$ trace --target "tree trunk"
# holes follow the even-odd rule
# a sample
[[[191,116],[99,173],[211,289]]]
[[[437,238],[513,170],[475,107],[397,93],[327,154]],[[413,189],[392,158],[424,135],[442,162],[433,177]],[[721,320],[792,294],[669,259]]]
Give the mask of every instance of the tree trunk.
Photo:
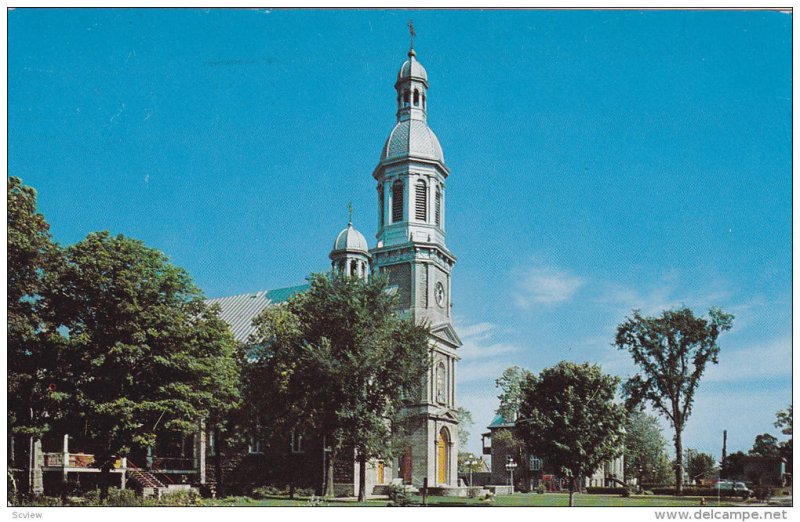
[[[359,463],[359,483],[358,502],[365,502],[366,482],[366,456],[360,453],[358,457]]]
[[[329,454],[328,457],[326,469],[326,475],[324,496],[328,498],[332,498],[335,496],[334,479],[334,466],[336,455],[335,451],[332,450]]]
[[[575,488],[575,479],[572,477],[570,477],[569,488],[569,507],[574,507],[574,498]]]
[[[676,477],[676,496],[683,496],[683,463],[681,431],[677,426],[674,441],[675,441],[676,461],[675,471]]]
[[[110,457],[105,457],[103,461],[101,468],[99,480],[100,490],[100,500],[101,502],[105,501],[108,497],[109,483],[110,476],[111,462]]]
[[[219,427],[215,424],[214,429],[214,449],[215,453],[214,458],[214,467],[216,482],[215,489],[217,498],[224,498],[224,480],[222,468],[222,458],[221,454],[222,444]]]

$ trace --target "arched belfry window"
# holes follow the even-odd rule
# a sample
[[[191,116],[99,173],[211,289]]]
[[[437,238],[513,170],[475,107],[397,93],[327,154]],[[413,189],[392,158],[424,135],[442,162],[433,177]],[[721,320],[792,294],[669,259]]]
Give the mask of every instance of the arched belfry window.
[[[442,404],[446,403],[446,399],[447,395],[446,390],[446,386],[447,378],[445,365],[442,361],[437,365],[436,376],[436,398],[437,402]]]
[[[397,179],[392,186],[392,223],[403,221],[403,214],[404,216],[403,208],[404,204],[403,197],[403,182]]]
[[[420,98],[420,94],[418,89],[416,89],[414,90],[413,99],[413,104],[416,108],[417,107],[419,106]]]
[[[382,184],[378,186],[378,191],[379,213],[379,219],[380,227],[384,227],[384,190]]]
[[[409,107],[410,105],[410,94],[408,90],[404,90],[403,97],[404,108],[405,107]]]
[[[426,96],[423,92],[422,99],[422,105],[423,109],[426,109]]]
[[[435,219],[436,225],[441,226],[441,205],[442,197],[441,188],[437,186],[435,197]]]
[[[420,180],[416,183],[415,192],[415,216],[417,220],[423,221],[427,221],[427,186],[424,180]]]

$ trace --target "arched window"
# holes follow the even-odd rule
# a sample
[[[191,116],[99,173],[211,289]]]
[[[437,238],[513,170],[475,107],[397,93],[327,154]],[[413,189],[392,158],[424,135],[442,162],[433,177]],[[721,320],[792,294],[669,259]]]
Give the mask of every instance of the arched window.
[[[384,227],[384,191],[382,183],[378,188],[379,212],[379,219],[380,227]]]
[[[416,185],[415,192],[415,216],[417,220],[423,221],[427,221],[427,186],[424,180],[419,180]]]
[[[410,94],[408,90],[404,90],[403,97],[403,103],[404,107],[409,107],[410,105]]]
[[[397,179],[392,186],[392,221],[393,223],[402,221],[404,213],[403,210],[404,203],[403,198],[403,182]]]
[[[435,219],[436,225],[441,226],[441,201],[442,199],[441,188],[437,186],[436,190],[435,199]]]
[[[419,106],[420,98],[420,94],[418,89],[416,89],[414,91],[413,100],[413,104],[416,108],[417,107]]]
[[[358,275],[357,270],[357,264],[356,260],[351,260],[350,263],[350,276],[356,276]]]
[[[426,109],[426,96],[423,92],[422,99],[422,105],[423,109]]]
[[[437,402],[444,404],[446,401],[447,392],[446,394],[446,385],[447,379],[445,366],[443,362],[440,362],[437,367],[436,382],[436,398]]]

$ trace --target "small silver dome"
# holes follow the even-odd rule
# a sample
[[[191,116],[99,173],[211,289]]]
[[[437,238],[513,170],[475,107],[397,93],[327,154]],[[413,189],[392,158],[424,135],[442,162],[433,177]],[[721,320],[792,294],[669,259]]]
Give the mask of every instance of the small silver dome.
[[[426,70],[419,61],[416,60],[413,48],[409,53],[409,59],[404,62],[398,73],[398,81],[401,81],[405,79],[411,78],[423,80],[427,83],[428,79]]]
[[[362,252],[368,255],[368,247],[367,242],[363,235],[352,226],[350,222],[347,227],[338,234],[333,246],[333,252],[339,251]]]

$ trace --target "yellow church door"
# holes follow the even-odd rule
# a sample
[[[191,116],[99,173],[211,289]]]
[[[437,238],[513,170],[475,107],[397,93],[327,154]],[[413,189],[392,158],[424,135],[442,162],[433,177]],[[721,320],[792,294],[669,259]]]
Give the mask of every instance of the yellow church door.
[[[383,484],[384,482],[384,462],[380,460],[377,464],[377,484]]]
[[[437,462],[438,466],[437,481],[438,484],[442,484],[446,483],[447,454],[446,447],[447,446],[444,432],[440,432],[439,435],[437,449]]]

